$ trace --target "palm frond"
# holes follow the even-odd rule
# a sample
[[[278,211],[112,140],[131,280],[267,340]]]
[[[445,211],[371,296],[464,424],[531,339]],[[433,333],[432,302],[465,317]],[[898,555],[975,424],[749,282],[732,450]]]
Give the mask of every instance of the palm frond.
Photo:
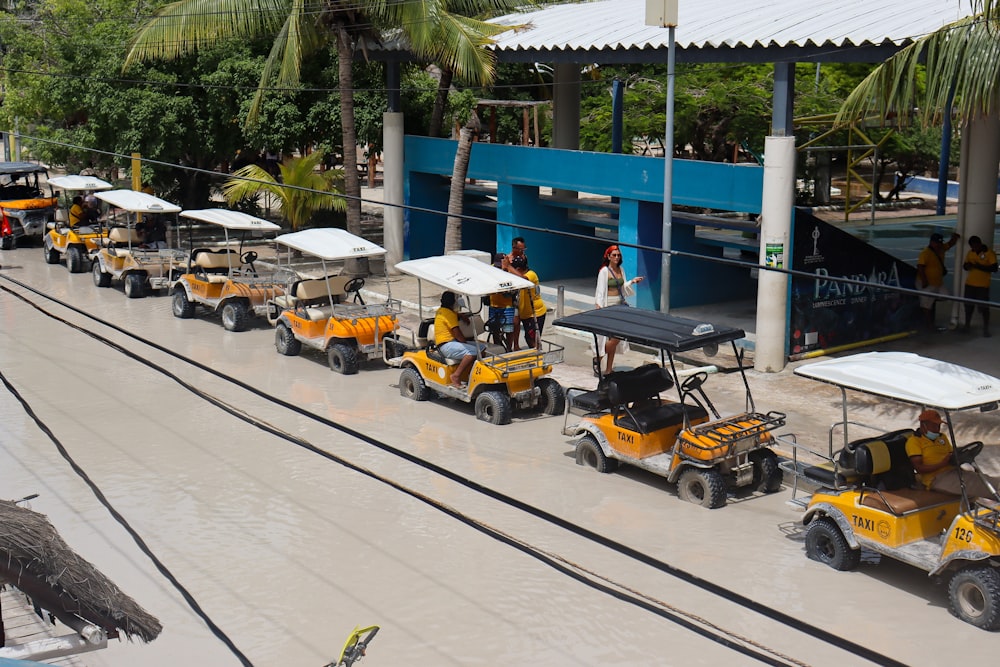
[[[288,14],[288,0],[181,0],[162,7],[138,30],[130,42],[124,66],[140,61],[158,59],[174,59],[198,49],[215,43],[221,39],[236,37],[252,38],[272,34],[278,30]]]
[[[913,108],[919,109],[918,118],[925,126],[936,122],[948,107],[949,98],[954,97],[954,107],[962,116],[967,118],[990,113],[995,109],[1000,88],[1000,32],[986,22],[982,14],[959,20],[906,46],[880,65],[852,91],[838,113],[837,123],[846,123],[875,111],[883,119],[896,112],[905,123]],[[926,67],[926,86],[922,94],[918,86],[921,63]]]

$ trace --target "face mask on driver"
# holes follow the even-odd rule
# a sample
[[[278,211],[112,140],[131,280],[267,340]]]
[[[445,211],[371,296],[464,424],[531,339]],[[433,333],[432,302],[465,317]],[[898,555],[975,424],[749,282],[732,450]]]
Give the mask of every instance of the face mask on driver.
[[[925,437],[932,441],[936,440],[939,436],[939,432],[925,431],[924,434]]]

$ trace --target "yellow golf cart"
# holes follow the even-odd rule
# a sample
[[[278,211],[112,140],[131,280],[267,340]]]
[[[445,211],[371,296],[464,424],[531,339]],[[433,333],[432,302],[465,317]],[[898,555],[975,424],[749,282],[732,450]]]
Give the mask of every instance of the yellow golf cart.
[[[729,489],[745,489],[772,493],[781,489],[782,473],[775,454],[770,448],[773,430],[785,425],[785,414],[778,412],[757,412],[742,363],[743,354],[735,342],[744,337],[744,331],[622,305],[617,305],[574,314],[554,321],[554,325],[587,332],[597,336],[616,338],[660,350],[661,364],[646,364],[636,369],[603,375],[596,389],[568,388],[563,434],[575,437],[576,462],[592,466],[600,472],[613,472],[620,462],[644,469],[676,482],[679,498],[711,509],[726,505]],[[744,413],[722,416],[702,388],[709,376],[703,370],[682,378],[677,369],[675,355],[704,347],[714,354],[720,344],[730,343],[746,388]],[[665,398],[664,393],[676,389],[677,399]]]
[[[47,176],[47,170],[43,165],[27,162],[0,162],[0,249],[11,250],[20,242],[43,237],[46,232],[48,222],[53,218],[58,205],[57,196],[45,196],[39,177]]]
[[[432,318],[422,320],[401,356],[388,359],[388,363],[402,368],[399,383],[400,395],[423,402],[435,395],[473,404],[477,419],[500,425],[510,423],[514,409],[535,409],[546,415],[562,414],[565,398],[561,385],[549,376],[553,365],[563,361],[564,347],[542,340],[541,348],[507,352],[503,347],[484,343],[485,351],[479,351],[465,384],[461,388],[451,385],[451,375],[459,362],[445,357],[436,349]],[[465,298],[463,303],[477,306],[474,310],[464,310],[463,333],[468,340],[485,340],[486,333],[481,311],[483,297],[498,292],[534,288],[534,283],[466,255],[445,255],[405,261],[395,265],[398,270],[418,278],[418,300],[423,304],[423,287],[426,282]]]
[[[80,273],[90,269],[91,255],[102,246],[107,236],[107,231],[100,221],[70,227],[68,215],[66,220],[58,220],[47,223],[47,232],[43,239],[43,250],[46,263],[57,264],[65,257],[67,269],[72,273]],[[48,179],[51,188],[64,191],[67,200],[71,199],[74,192],[90,191],[94,192],[108,190],[114,186],[96,177],[70,175]]]
[[[952,443],[956,443],[956,420],[965,411],[985,412],[997,409],[1000,399],[1000,379],[969,368],[904,352],[869,352],[799,366],[794,373],[840,388],[844,416],[830,428],[826,447],[792,441],[794,455],[786,466],[796,474],[792,503],[805,506],[806,556],[841,571],[858,568],[863,548],[909,564],[948,584],[950,611],[962,620],[985,630],[1000,630],[1000,496],[972,498],[965,493],[966,479],[978,475],[989,486],[975,459],[984,446],[979,440],[957,448],[955,453],[963,494],[957,495],[925,489],[915,483],[913,467],[904,447],[912,429],[888,430],[850,418],[848,396],[855,393],[912,406],[911,420],[922,409],[933,408],[944,416]],[[803,487],[814,491],[807,498],[797,495]]]
[[[96,287],[109,287],[114,280],[122,281],[126,298],[141,298],[152,292],[169,287],[173,270],[181,268],[186,255],[183,250],[161,247],[157,244],[145,243],[136,227],[140,219],[149,225],[153,216],[173,215],[180,211],[180,207],[143,192],[128,190],[113,190],[97,193],[97,197],[109,205],[107,228],[107,237],[100,248],[93,253],[91,270]]]
[[[197,305],[221,314],[222,324],[226,330],[237,332],[246,329],[252,316],[266,317],[269,301],[284,294],[288,278],[283,272],[257,270],[255,263],[259,254],[255,251],[242,249],[248,235],[258,237],[281,230],[277,224],[237,211],[223,209],[184,210],[179,215],[188,220],[189,253],[186,266],[170,285],[172,312],[177,319],[194,317]],[[206,223],[209,230],[222,231],[222,240],[208,242],[200,241],[197,248],[192,240],[194,221]],[[230,237],[230,233],[239,233],[238,240]]]
[[[339,228],[314,228],[278,236],[275,240],[278,245],[287,248],[289,256],[293,250],[320,262],[319,277],[300,277],[291,284],[284,294],[271,299],[267,317],[275,327],[275,345],[279,355],[296,356],[303,346],[326,352],[329,365],[333,371],[344,374],[357,374],[361,361],[397,356],[394,333],[401,310],[400,302],[389,297],[386,302],[366,304],[360,292],[365,278],[334,274],[328,263],[345,261],[350,259],[381,257],[387,251],[377,245]]]

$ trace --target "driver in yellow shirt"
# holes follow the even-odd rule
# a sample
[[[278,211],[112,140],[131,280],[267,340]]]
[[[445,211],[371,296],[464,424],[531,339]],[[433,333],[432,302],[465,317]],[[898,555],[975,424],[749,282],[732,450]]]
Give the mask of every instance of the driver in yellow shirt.
[[[459,325],[460,316],[455,308],[456,294],[450,291],[444,291],[441,297],[441,305],[436,313],[434,323],[435,344],[442,355],[449,359],[457,359],[461,361],[450,375],[450,384],[457,388],[462,388],[462,376],[467,373],[475,360],[478,353],[486,349],[484,344],[472,341],[467,341]]]
[[[918,480],[925,489],[960,495],[963,481],[968,498],[983,497],[994,498],[995,494],[977,474],[971,472],[961,475],[953,460],[953,447],[946,434],[941,433],[943,421],[937,410],[927,409],[918,416],[919,426],[915,434],[908,439],[905,446],[907,455],[918,475]],[[987,477],[993,488],[997,488],[998,480]]]

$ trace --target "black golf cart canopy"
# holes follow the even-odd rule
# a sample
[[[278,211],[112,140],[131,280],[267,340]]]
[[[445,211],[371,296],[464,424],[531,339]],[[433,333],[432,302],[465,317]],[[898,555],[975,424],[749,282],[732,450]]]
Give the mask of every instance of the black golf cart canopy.
[[[581,312],[555,320],[554,325],[619,339],[676,353],[692,350],[713,344],[719,344],[743,338],[746,334],[742,329],[721,326],[671,315],[657,311],[646,310],[622,305],[615,305],[610,307]]]
[[[27,162],[0,162],[0,175],[18,175],[38,173],[43,174],[47,174],[47,169],[43,165]]]

